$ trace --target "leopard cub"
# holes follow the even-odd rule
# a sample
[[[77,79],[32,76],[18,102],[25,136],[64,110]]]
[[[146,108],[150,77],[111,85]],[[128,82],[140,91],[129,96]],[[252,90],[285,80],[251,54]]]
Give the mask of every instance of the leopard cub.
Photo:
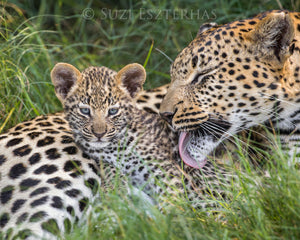
[[[194,207],[205,207],[207,203],[202,196],[207,192],[224,196],[224,184],[230,184],[231,174],[225,171],[221,166],[217,166],[210,162],[201,169],[192,168],[182,163],[178,153],[178,137],[159,116],[137,108],[135,99],[141,90],[146,77],[145,69],[140,64],[131,64],[126,66],[117,73],[113,72],[109,69],[104,67],[90,67],[81,72],[71,65],[64,63],[58,63],[52,71],[51,76],[58,97],[64,106],[66,118],[72,130],[76,144],[87,154],[98,162],[108,162],[119,168],[121,172],[127,175],[134,186],[138,186],[149,195],[158,195],[163,198],[167,194],[175,195],[186,194]]]

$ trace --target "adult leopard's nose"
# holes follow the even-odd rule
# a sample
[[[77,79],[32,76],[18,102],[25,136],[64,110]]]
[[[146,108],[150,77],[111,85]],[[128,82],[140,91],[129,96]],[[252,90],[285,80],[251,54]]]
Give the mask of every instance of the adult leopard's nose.
[[[160,116],[171,125],[172,125],[172,121],[174,114],[173,112],[160,112]]]

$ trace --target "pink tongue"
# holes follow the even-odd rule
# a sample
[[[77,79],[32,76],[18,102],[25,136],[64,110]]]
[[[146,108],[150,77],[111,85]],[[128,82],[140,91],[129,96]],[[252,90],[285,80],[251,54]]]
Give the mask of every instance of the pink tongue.
[[[206,160],[202,162],[201,163],[196,161],[195,159],[191,157],[186,148],[187,142],[188,144],[189,137],[190,137],[188,132],[182,132],[180,133],[179,142],[179,152],[181,157],[185,164],[186,164],[191,167],[199,169],[200,168],[204,167]]]

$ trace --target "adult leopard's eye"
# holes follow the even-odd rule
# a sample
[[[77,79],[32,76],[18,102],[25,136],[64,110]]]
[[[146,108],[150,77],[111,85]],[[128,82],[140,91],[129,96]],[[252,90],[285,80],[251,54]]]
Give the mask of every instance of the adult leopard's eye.
[[[80,108],[80,112],[85,115],[88,115],[89,117],[90,113],[90,109],[88,108]]]
[[[117,108],[110,108],[108,111],[109,116],[110,115],[114,115],[117,114],[119,109]]]

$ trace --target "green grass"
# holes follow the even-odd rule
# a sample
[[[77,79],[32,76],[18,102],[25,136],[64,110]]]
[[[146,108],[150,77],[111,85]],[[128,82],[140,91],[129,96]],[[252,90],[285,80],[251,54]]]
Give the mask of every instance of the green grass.
[[[289,0],[285,1],[233,0],[204,1],[198,4],[191,0],[163,1],[120,2],[116,1],[78,1],[74,2],[69,0],[49,1],[42,0],[38,5],[34,0],[22,1],[1,1],[0,39],[0,133],[20,122],[38,115],[61,111],[61,106],[55,95],[50,79],[50,71],[56,62],[67,62],[82,70],[91,65],[103,65],[117,70],[129,63],[137,62],[146,66],[148,76],[145,88],[154,88],[170,81],[168,73],[171,61],[195,36],[201,23],[212,21],[223,23],[248,17],[265,10],[284,8],[299,11],[299,1]],[[239,186],[234,191],[234,197],[230,203],[223,203],[218,218],[214,215],[207,215],[204,211],[192,209],[184,199],[170,199],[170,205],[167,213],[162,213],[155,207],[145,207],[139,200],[128,198],[121,193],[111,192],[104,195],[100,203],[95,203],[94,212],[86,225],[78,228],[66,239],[300,239],[300,183],[299,170],[288,166],[280,150],[276,149],[277,155],[270,156],[273,160],[265,166],[270,174],[269,178],[262,177],[260,173],[247,164],[246,157],[240,152],[241,161],[245,162],[246,173],[239,175]],[[182,19],[178,15],[183,10],[194,14]],[[89,12],[83,11],[88,8],[92,8],[94,16],[90,18]],[[107,17],[109,9],[114,10],[114,15]],[[175,16],[166,16],[166,12],[170,14],[175,12]]]

